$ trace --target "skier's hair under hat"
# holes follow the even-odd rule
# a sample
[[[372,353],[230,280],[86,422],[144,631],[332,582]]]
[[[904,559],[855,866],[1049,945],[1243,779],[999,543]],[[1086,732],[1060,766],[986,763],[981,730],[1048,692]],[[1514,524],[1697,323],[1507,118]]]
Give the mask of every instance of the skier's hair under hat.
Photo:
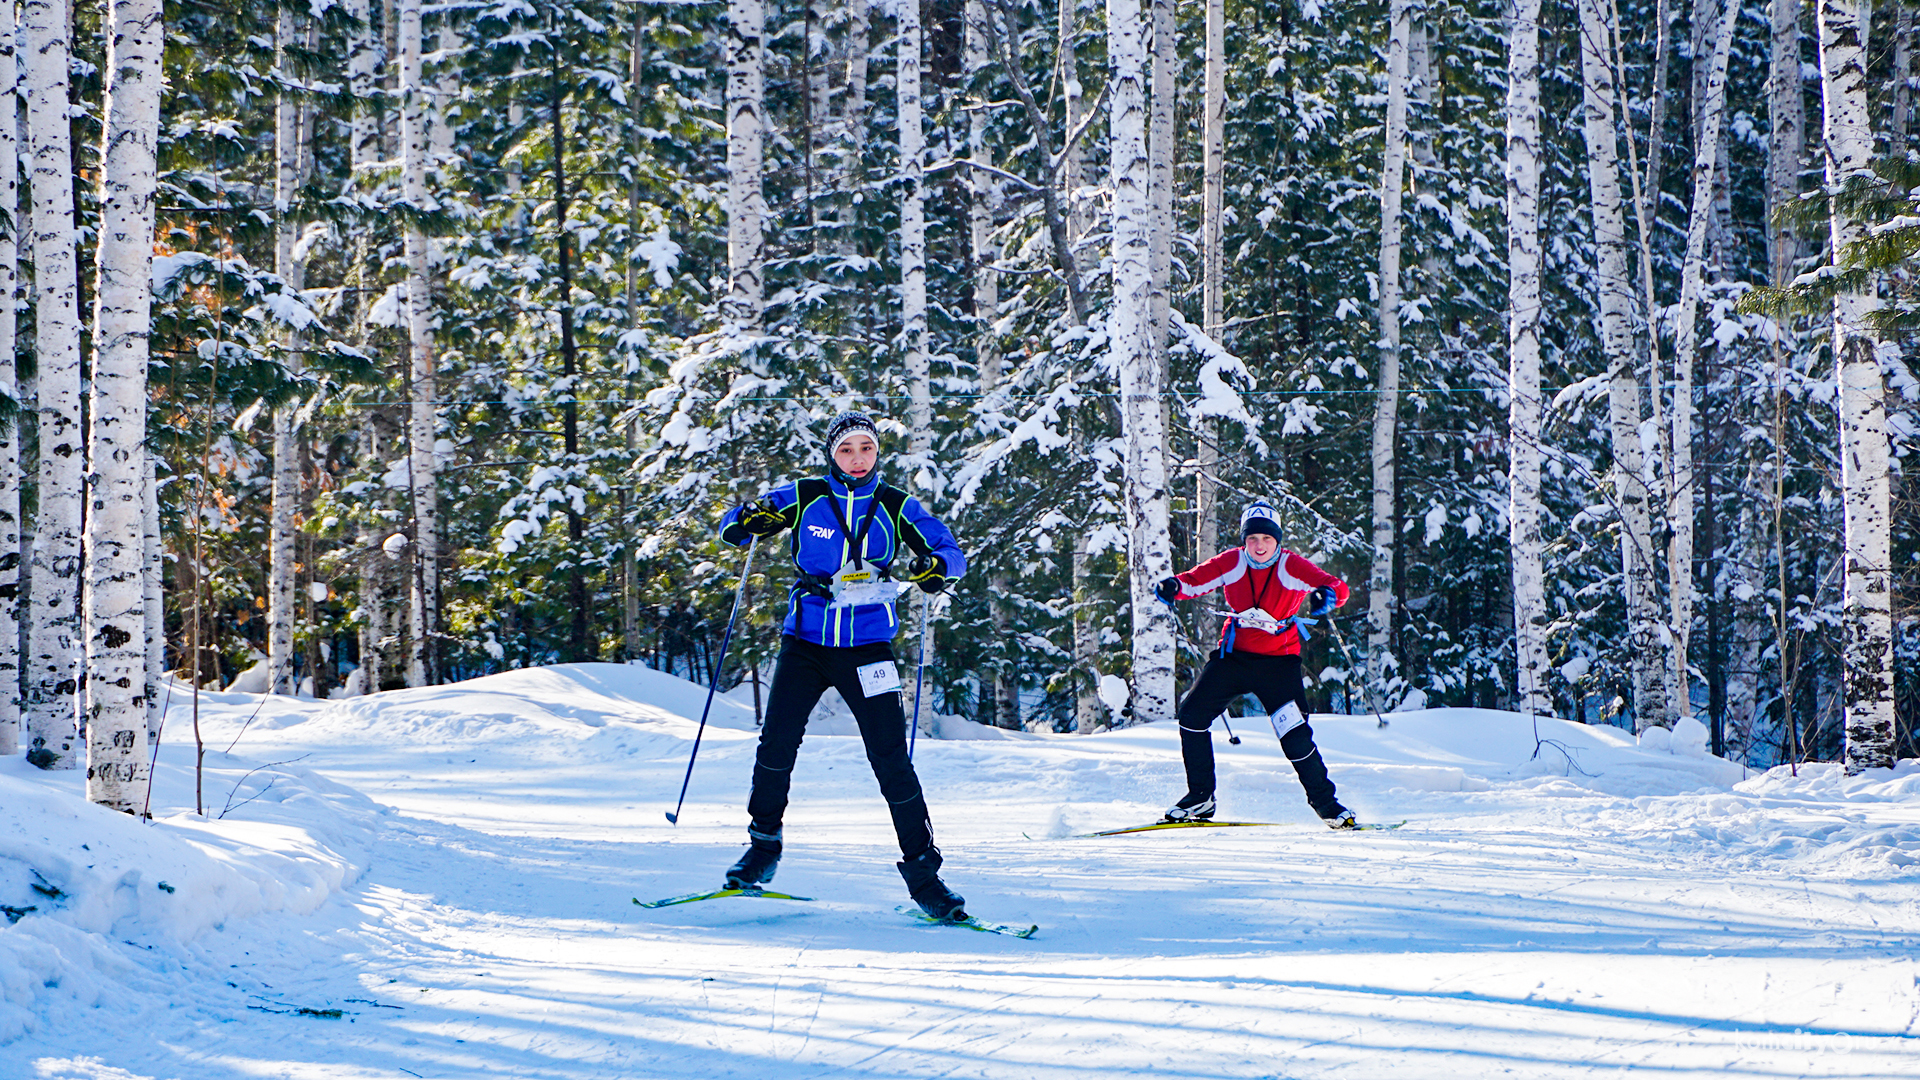
[[[1271,536],[1278,540],[1282,538],[1282,532],[1275,508],[1264,500],[1258,500],[1246,506],[1241,516],[1241,538],[1243,543],[1250,536],[1257,533]]]
[[[864,433],[878,443],[878,434],[876,425],[869,415],[861,411],[853,410],[840,413],[829,424],[826,437],[826,452],[830,461],[842,441],[855,434]]]

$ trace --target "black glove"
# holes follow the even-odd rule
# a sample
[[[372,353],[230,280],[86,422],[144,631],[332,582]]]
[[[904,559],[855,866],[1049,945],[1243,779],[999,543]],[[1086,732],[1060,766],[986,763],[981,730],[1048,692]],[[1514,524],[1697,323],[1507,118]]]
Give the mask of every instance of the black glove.
[[[786,522],[783,514],[764,501],[756,500],[742,507],[737,524],[751,535],[763,538],[774,535],[786,527]]]
[[[1153,590],[1155,596],[1161,601],[1171,606],[1178,597],[1181,589],[1181,582],[1175,577],[1170,576],[1157,583]]]
[[[1309,614],[1312,618],[1326,615],[1336,607],[1335,593],[1331,588],[1322,586],[1314,589],[1309,595]]]
[[[938,555],[930,553],[916,556],[909,565],[906,580],[917,585],[927,594],[936,594],[944,591],[947,585],[945,561]]]

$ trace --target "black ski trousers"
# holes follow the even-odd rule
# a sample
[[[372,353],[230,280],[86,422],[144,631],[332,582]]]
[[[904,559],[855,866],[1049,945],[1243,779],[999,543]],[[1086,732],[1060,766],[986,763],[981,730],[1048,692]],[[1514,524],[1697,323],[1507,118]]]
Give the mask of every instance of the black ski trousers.
[[[1184,766],[1190,792],[1209,793],[1215,792],[1215,766],[1210,726],[1232,700],[1244,694],[1253,693],[1269,713],[1292,701],[1307,715],[1300,655],[1266,655],[1235,651],[1223,654],[1214,652],[1177,710]],[[1303,723],[1281,736],[1281,748],[1293,765],[1313,809],[1323,818],[1342,809],[1308,723]]]
[[[838,690],[852,710],[883,797],[887,800],[901,851],[909,860],[933,846],[928,807],[908,753],[901,691],[891,689],[868,698],[863,691],[858,668],[895,659],[889,641],[850,647],[821,646],[784,634],[769,693],[767,711],[757,750],[748,810],[756,830],[777,835],[788,803],[792,771],[810,714],[828,686]]]

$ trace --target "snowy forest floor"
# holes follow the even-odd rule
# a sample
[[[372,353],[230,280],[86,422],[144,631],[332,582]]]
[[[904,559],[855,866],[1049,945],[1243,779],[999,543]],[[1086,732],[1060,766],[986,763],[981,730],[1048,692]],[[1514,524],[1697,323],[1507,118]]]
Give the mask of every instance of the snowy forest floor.
[[[0,1078],[227,1078],[1078,1077],[1572,1077],[1650,1068],[1672,1077],[1920,1077],[1920,762],[1850,780],[1829,764],[1751,776],[1727,762],[1644,748],[1616,730],[1543,720],[1541,755],[1525,718],[1471,709],[1313,720],[1344,800],[1366,821],[1410,821],[1400,831],[1335,835],[1314,819],[1261,717],[1239,725],[1243,746],[1218,738],[1223,818],[1279,822],[1276,828],[1169,831],[1093,841],[1069,834],[1151,820],[1183,790],[1171,724],[1085,737],[1004,733],[947,720],[958,739],[921,739],[916,756],[951,882],[981,919],[1041,924],[1032,941],[926,926],[907,919],[888,817],[844,713],[819,716],[801,753],[777,886],[816,903],[729,900],[648,911],[629,902],[716,887],[741,846],[754,735],[750,700],[717,702],[679,827],[667,825],[704,692],[649,669],[585,665],[520,671],[453,686],[329,702],[203,694],[210,820],[193,816],[191,711],[174,692],[150,826],[82,802],[83,773],[42,774],[15,757],[0,765],[0,904],[33,910],[0,929]]]

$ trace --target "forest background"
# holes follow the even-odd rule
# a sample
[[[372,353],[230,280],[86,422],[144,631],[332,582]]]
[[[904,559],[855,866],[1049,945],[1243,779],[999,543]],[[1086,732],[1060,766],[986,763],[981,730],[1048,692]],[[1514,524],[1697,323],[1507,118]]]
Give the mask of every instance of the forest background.
[[[74,765],[115,684],[155,714],[162,678],[325,696],[442,682],[531,664],[642,661],[708,680],[743,564],[713,533],[722,511],[779,481],[818,472],[825,419],[852,407],[883,417],[883,471],[954,528],[974,569],[931,613],[902,600],[908,652],[927,613],[929,711],[1002,726],[1080,732],[1165,716],[1220,624],[1204,603],[1169,617],[1143,585],[1233,543],[1239,507],[1257,496],[1280,505],[1293,547],[1355,584],[1355,622],[1308,645],[1309,698],[1321,710],[1482,704],[1647,729],[1699,714],[1717,752],[1757,765],[1846,754],[1851,768],[1915,754],[1914,493],[1901,467],[1920,390],[1909,369],[1914,8],[1899,4],[1531,3],[1139,2],[449,3],[386,0],[260,5],[107,0],[18,8],[18,131],[0,131],[1,193],[20,221],[15,311],[0,313],[0,439],[0,593],[7,597],[0,689],[42,765]],[[787,579],[779,550],[756,553],[723,685],[757,679],[776,648]],[[115,286],[151,235],[151,315],[114,330]],[[113,540],[146,534],[120,564],[138,634],[101,615]],[[114,349],[144,343],[137,400],[108,407]],[[99,449],[120,415],[144,418],[144,456]],[[103,681],[99,659],[131,637],[146,677]],[[151,471],[121,501],[105,462]],[[137,763],[157,729],[108,745]]]

